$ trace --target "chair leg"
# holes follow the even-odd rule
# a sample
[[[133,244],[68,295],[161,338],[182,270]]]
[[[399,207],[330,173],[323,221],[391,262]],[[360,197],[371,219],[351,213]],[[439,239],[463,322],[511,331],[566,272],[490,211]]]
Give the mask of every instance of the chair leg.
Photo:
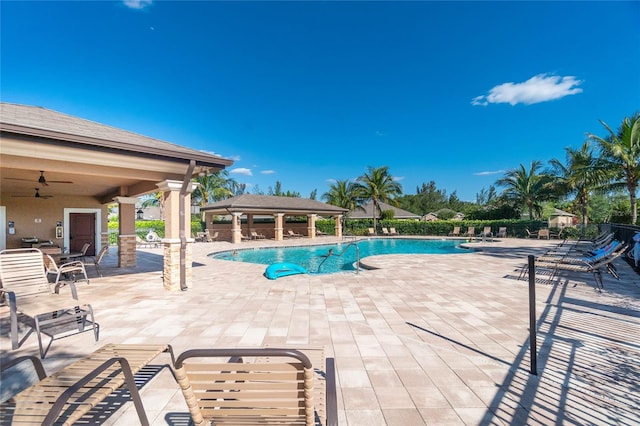
[[[18,338],[18,322],[17,309],[14,295],[11,294],[8,296],[10,300],[9,302],[10,308],[10,329],[12,345],[13,351],[19,347]],[[11,300],[13,297],[13,301]]]
[[[37,315],[33,317],[39,348],[40,356],[41,360],[45,358],[45,352],[43,348],[41,332],[40,328],[39,319]]]

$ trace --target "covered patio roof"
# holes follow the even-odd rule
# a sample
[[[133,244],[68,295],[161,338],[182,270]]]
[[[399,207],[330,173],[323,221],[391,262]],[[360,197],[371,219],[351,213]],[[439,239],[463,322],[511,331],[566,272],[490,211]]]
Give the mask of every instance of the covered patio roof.
[[[238,213],[258,215],[272,215],[278,213],[283,213],[286,215],[299,215],[316,214],[322,216],[342,215],[349,210],[314,200],[294,197],[271,196],[247,194],[238,196],[203,206],[200,210],[212,214],[225,215],[234,213]]]

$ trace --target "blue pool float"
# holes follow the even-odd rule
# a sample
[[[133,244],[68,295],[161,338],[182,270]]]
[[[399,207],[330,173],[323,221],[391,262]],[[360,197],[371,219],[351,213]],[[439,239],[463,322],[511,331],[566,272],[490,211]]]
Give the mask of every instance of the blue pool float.
[[[268,266],[264,272],[264,276],[269,279],[276,279],[280,277],[297,274],[308,274],[307,270],[303,267],[299,265],[291,263],[275,263]]]

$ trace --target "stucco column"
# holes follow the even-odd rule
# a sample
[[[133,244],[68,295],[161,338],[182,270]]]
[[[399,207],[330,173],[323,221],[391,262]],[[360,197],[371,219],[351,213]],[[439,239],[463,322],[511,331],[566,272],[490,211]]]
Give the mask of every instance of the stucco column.
[[[275,215],[274,213],[275,225],[274,231],[275,233],[275,240],[278,241],[282,241],[283,239],[283,231],[284,213],[276,213]]]
[[[241,217],[242,213],[240,212],[232,212],[232,227],[231,229],[232,243],[235,244],[241,243],[242,239],[241,221]]]
[[[182,187],[182,181],[167,180],[157,184],[159,190],[163,192],[165,208],[165,236],[162,240],[164,251],[164,263],[163,280],[165,289],[175,291],[181,290],[181,258],[180,253],[181,247],[180,230],[180,191]],[[188,216],[185,225],[184,234],[186,238],[185,255],[185,286],[188,288],[192,286],[192,250],[193,238],[191,238],[190,215],[191,191],[197,187],[198,183],[191,183],[187,193],[183,201],[183,213]]]
[[[114,201],[118,202],[119,222],[118,249],[118,267],[123,268],[132,267],[136,267],[136,248],[135,217],[135,205],[139,200],[134,197],[115,197]]]
[[[317,238],[316,237],[316,224],[317,214],[309,214],[308,216],[307,214],[308,230],[308,238],[313,239]]]
[[[335,236],[338,237],[342,237],[342,215],[337,215],[335,218]]]

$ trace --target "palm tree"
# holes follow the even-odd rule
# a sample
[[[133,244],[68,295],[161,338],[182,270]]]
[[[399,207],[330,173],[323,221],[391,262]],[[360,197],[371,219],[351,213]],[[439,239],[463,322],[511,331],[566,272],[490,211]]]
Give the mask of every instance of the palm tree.
[[[192,198],[198,202],[198,205],[202,207],[208,203],[228,198],[234,195],[234,190],[232,190],[238,186],[234,179],[228,177],[228,172],[224,169],[208,175],[199,176],[193,180],[201,184],[193,191]]]
[[[497,181],[495,184],[506,188],[502,193],[502,197],[511,202],[518,205],[525,205],[528,209],[529,216],[532,220],[534,212],[539,218],[542,213],[542,202],[551,199],[553,195],[552,182],[552,178],[545,174],[538,174],[537,171],[541,168],[542,164],[538,159],[531,163],[530,169],[528,171],[522,163],[519,168],[509,170],[505,176]]]
[[[159,207],[160,215],[160,219],[164,219],[164,194],[161,190],[141,197],[141,208],[155,207]]]
[[[347,209],[351,212],[360,206],[360,204],[356,192],[356,184],[348,180],[339,180],[331,184],[328,191],[322,195],[322,199],[326,201],[329,204]]]
[[[632,117],[625,117],[616,133],[601,119],[600,122],[610,134],[603,138],[592,134],[587,134],[590,138],[598,143],[601,149],[601,155],[611,175],[611,182],[604,188],[612,190],[624,188],[629,192],[631,207],[631,221],[635,226],[637,219],[637,191],[640,180],[640,112],[636,112]]]
[[[356,188],[356,192],[359,197],[364,200],[369,200],[373,202],[373,224],[375,230],[377,225],[376,214],[381,212],[379,202],[394,203],[393,199],[397,196],[402,195],[402,188],[400,184],[393,179],[388,170],[388,166],[384,166],[377,168],[369,166],[368,171],[357,179]]]
[[[575,201],[580,207],[583,225],[587,225],[588,219],[587,208],[591,193],[597,188],[602,185],[606,178],[606,174],[601,165],[600,159],[593,154],[593,149],[587,139],[579,149],[565,148],[566,154],[566,162],[563,163],[557,159],[550,160],[550,165],[555,178],[554,184],[561,195],[575,195]]]

